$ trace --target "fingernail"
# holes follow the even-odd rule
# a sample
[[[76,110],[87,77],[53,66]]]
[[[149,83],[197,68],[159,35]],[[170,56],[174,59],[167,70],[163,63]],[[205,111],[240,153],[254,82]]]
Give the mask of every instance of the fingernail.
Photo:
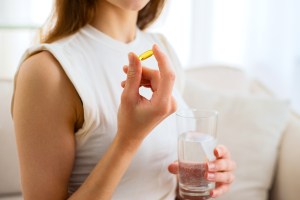
[[[208,170],[211,171],[215,170],[216,167],[214,163],[208,163]]]
[[[215,193],[214,190],[211,190],[210,192],[210,196],[213,197],[215,197]]]
[[[157,52],[161,52],[161,50],[157,44],[153,44],[155,45],[153,46],[156,50]]]
[[[218,155],[216,156],[221,157],[222,153],[221,147],[220,149],[219,147],[217,148],[216,149]]]
[[[122,87],[125,87],[126,81],[122,81],[121,84]]]
[[[215,174],[211,173],[209,173],[208,172],[207,177],[209,180],[213,180],[215,178]]]
[[[128,55],[129,63],[129,68],[132,63],[133,65],[133,53],[129,53]]]

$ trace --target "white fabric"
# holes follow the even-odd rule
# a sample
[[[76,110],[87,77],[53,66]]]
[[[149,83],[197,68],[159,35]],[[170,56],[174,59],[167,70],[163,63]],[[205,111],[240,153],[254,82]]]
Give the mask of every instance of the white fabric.
[[[72,193],[80,186],[103,155],[113,139],[116,133],[117,121],[117,113],[120,102],[120,97],[123,90],[120,85],[121,81],[127,79],[121,67],[128,63],[127,55],[131,51],[139,54],[151,48],[154,43],[158,43],[161,47],[171,58],[173,66],[178,65],[177,60],[173,55],[166,43],[162,41],[158,35],[145,33],[138,30],[135,38],[132,42],[125,44],[115,40],[106,35],[89,25],[87,25],[75,34],[60,41],[50,44],[43,44],[29,49],[24,55],[23,60],[32,54],[42,50],[46,50],[52,53],[59,62],[76,89],[83,103],[84,113],[84,125],[76,134],[76,140],[77,146],[75,164],[70,180],[69,192]],[[156,199],[174,199],[175,195],[176,180],[174,175],[169,174],[167,170],[167,166],[176,159],[177,136],[174,115],[171,115],[153,130],[151,134],[147,137],[138,151],[132,162],[113,195],[113,199],[147,199],[151,200]],[[143,65],[157,69],[157,63],[153,57],[143,61]],[[178,91],[174,90],[174,95],[180,106],[183,102]],[[150,90],[141,88],[141,92],[147,97],[151,94]]]
[[[219,91],[210,89],[205,84],[205,90],[200,79],[194,79],[189,75],[184,92],[185,99],[190,107],[211,108],[219,111],[218,136],[217,135],[218,142],[225,145],[230,149],[233,159],[237,162],[236,179],[232,186],[230,191],[220,198],[221,200],[244,199],[267,200],[269,191],[272,185],[281,136],[287,124],[289,110],[286,102],[278,100],[274,98],[253,96],[244,93],[240,94],[234,92],[225,94]],[[192,98],[189,96],[193,93],[197,93]],[[226,82],[227,78],[222,81]]]

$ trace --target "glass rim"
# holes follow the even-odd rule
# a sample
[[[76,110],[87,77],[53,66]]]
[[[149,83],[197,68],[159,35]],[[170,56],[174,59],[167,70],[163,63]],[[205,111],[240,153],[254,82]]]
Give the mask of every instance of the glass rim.
[[[175,112],[176,116],[184,118],[204,119],[213,118],[217,118],[219,114],[219,112],[218,111],[214,109],[196,108],[181,108]]]

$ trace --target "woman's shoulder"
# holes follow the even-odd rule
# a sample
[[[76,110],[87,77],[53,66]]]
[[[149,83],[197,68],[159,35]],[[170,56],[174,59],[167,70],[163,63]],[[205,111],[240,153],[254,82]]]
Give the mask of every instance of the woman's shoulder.
[[[31,55],[27,58],[21,63],[18,73],[18,77],[20,74],[28,76],[32,78],[38,79],[39,78],[46,78],[41,80],[49,81],[53,81],[64,74],[59,63],[51,53],[45,50],[42,50]]]
[[[27,96],[30,94],[33,100],[37,99],[41,99],[41,96],[46,97],[42,99],[47,103],[47,101],[57,101],[57,103],[70,100],[70,104],[75,103],[74,106],[80,101],[77,94],[75,89],[62,68],[59,63],[51,53],[47,51],[41,51],[29,57],[21,64],[17,73],[15,77],[15,93],[21,90],[25,92]]]
[[[63,38],[52,43],[42,43],[36,44],[28,48],[24,53],[20,61],[20,64],[17,72],[16,77],[21,73],[28,73],[28,75],[41,77],[45,76],[49,77],[44,81],[54,81],[58,77],[63,77],[67,78],[67,76],[65,75],[61,61],[61,59],[65,60],[68,58],[68,54],[64,53],[71,49],[67,46],[73,41],[74,35],[73,35]]]
[[[48,94],[59,95],[59,89],[67,82],[67,78],[62,69],[60,65],[50,52],[45,51],[41,51],[32,55],[23,61],[19,67],[18,71],[15,77],[15,91],[17,91],[20,87],[28,91],[28,93],[36,95],[36,96],[41,95],[45,95],[45,91],[50,92]]]

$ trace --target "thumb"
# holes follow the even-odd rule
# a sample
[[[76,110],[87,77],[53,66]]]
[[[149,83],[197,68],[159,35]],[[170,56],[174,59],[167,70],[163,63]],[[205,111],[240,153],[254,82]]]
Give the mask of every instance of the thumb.
[[[173,174],[178,174],[179,168],[178,163],[179,162],[175,161],[168,166],[168,171]]]
[[[128,56],[129,61],[129,65],[127,75],[126,84],[124,90],[127,94],[132,95],[130,94],[134,95],[138,94],[141,80],[142,74],[142,69],[140,61],[137,56],[133,53],[129,53]]]

